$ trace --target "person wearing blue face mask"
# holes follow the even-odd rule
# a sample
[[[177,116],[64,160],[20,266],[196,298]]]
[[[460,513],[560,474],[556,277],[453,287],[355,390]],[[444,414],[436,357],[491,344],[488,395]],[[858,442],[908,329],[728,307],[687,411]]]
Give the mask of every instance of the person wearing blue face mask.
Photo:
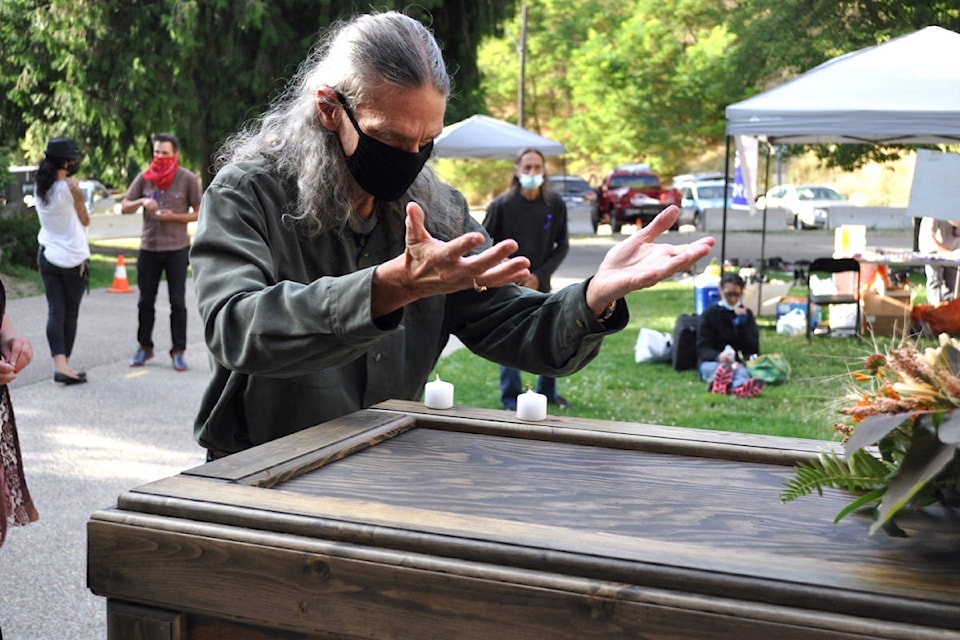
[[[533,285],[530,259],[517,255],[518,243],[510,238],[493,244],[460,193],[440,180],[426,163],[442,127],[451,83],[438,43],[423,23],[395,11],[358,15],[335,25],[268,112],[228,139],[218,154],[217,172],[203,196],[190,259],[212,372],[194,424],[196,439],[212,460],[323,423],[389,399],[418,400],[451,334],[480,357],[506,366],[548,376],[564,376],[584,368],[598,353],[603,337],[625,327],[630,317],[623,296],[690,268],[716,244],[712,237],[677,246],[654,241],[676,221],[680,210],[671,206],[645,228],[611,248],[592,278],[548,294]]]
[[[560,195],[549,190],[546,175],[546,165],[543,153],[538,149],[526,148],[517,153],[510,188],[488,204],[483,225],[494,241],[512,239],[518,243],[517,255],[525,256],[530,262],[530,275],[516,284],[543,292],[551,292],[551,277],[569,252],[569,244],[566,206]],[[523,392],[521,373],[518,369],[501,365],[500,370],[501,405],[505,410],[516,410],[517,395]],[[546,396],[549,403],[564,409],[570,408],[570,403],[557,393],[555,377],[541,375],[537,377],[536,391]]]
[[[759,394],[764,385],[763,381],[751,377],[745,363],[750,357],[759,353],[759,330],[752,312],[742,304],[742,296],[745,282],[737,273],[726,273],[720,278],[720,300],[706,309],[700,317],[697,336],[698,372],[702,380],[706,382],[711,393],[718,394],[733,394],[739,397],[753,397]]]

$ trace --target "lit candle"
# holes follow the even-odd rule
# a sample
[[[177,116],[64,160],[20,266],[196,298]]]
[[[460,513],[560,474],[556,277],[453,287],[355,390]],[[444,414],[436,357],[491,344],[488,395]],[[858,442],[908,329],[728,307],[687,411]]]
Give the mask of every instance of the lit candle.
[[[528,391],[517,396],[517,417],[522,420],[536,421],[545,419],[547,415],[547,399],[545,395],[534,392],[531,388]]]
[[[452,407],[454,403],[454,385],[440,380],[439,375],[437,375],[436,380],[425,384],[424,403],[428,408],[439,409],[448,409]]]

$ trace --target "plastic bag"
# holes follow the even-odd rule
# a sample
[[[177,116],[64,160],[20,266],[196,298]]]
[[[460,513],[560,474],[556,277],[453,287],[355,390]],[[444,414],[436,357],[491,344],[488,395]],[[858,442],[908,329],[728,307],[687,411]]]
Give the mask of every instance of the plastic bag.
[[[809,275],[809,285],[811,294],[815,296],[829,296],[838,294],[838,289],[832,278],[820,278],[814,274]]]
[[[806,314],[805,309],[795,308],[777,319],[776,330],[778,334],[794,336],[806,334]]]
[[[650,362],[663,362],[671,360],[672,352],[672,337],[670,334],[641,327],[635,347],[635,360],[637,363]]]
[[[787,382],[791,373],[791,369],[789,364],[784,355],[780,353],[772,353],[770,354],[762,354],[751,360],[746,363],[747,368],[752,378],[759,378],[768,384],[775,385]]]

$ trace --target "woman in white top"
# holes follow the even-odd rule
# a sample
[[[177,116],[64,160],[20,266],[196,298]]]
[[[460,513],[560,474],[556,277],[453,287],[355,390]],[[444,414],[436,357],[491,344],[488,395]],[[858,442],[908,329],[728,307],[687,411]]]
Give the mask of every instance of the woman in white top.
[[[69,362],[76,335],[80,302],[88,285],[90,252],[84,228],[90,220],[78,182],[72,176],[76,173],[82,154],[74,139],[59,136],[48,141],[44,159],[39,165],[36,176],[35,201],[40,223],[38,265],[48,304],[46,334],[54,364],[54,380],[65,385],[86,383],[86,373],[75,370]]]

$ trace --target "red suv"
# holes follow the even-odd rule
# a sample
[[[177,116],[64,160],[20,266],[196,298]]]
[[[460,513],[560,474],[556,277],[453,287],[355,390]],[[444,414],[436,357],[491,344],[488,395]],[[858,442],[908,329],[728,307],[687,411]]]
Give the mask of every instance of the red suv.
[[[619,233],[623,224],[637,224],[644,227],[661,211],[670,204],[681,205],[682,198],[678,188],[663,188],[659,176],[645,164],[631,164],[619,166],[606,176],[598,191],[598,207],[601,220],[610,223],[613,233]]]

